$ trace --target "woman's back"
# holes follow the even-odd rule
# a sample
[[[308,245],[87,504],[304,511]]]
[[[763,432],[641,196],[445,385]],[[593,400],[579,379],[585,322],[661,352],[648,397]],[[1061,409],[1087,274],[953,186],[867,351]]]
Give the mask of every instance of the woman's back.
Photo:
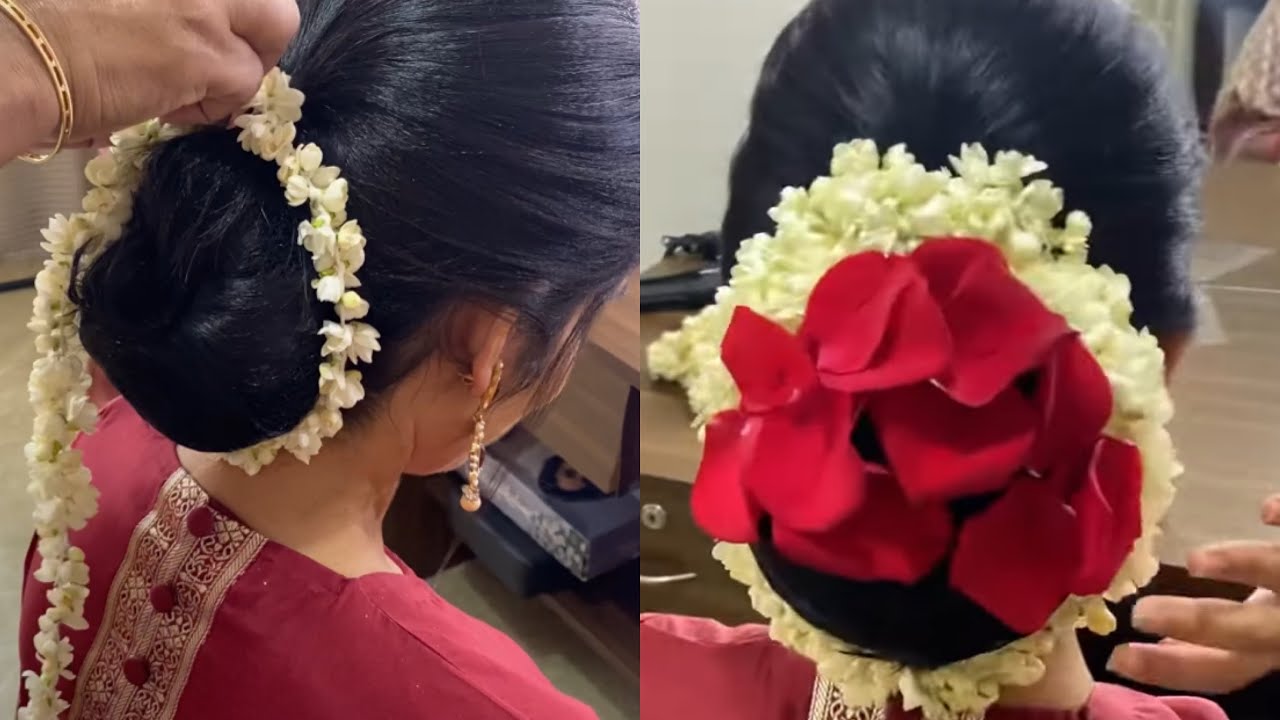
[[[449,605],[402,564],[403,574],[379,573],[348,579],[253,531],[206,494],[178,462],[175,445],[151,429],[128,405],[118,399],[104,411],[100,429],[79,445],[101,493],[101,516],[72,539],[85,553],[95,590],[85,602],[90,629],[69,634],[78,654],[71,668],[80,677],[73,691],[72,718],[335,718],[447,717],[468,720],[595,717],[588,708],[556,691],[524,652],[507,637]],[[23,594],[21,636],[34,636],[46,603],[46,586],[29,578],[40,562],[32,545]],[[31,643],[21,644],[23,668],[37,667]]]

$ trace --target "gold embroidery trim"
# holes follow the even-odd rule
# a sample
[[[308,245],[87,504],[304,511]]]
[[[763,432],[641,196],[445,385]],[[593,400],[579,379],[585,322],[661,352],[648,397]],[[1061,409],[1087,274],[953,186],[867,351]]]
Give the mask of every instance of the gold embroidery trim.
[[[179,469],[163,486],[153,509],[135,528],[126,555],[112,584],[102,625],[81,670],[70,715],[71,720],[119,720],[142,717],[148,720],[173,720],[196,655],[208,634],[212,620],[231,586],[253,561],[267,539],[214,510],[213,532],[205,537],[194,537],[186,528],[186,516],[195,508],[208,505],[209,497],[185,471]],[[123,663],[134,656],[147,659],[151,677],[140,687],[133,686],[124,676]],[[176,602],[172,612],[160,613],[151,606],[151,588],[166,584],[174,588]]]
[[[820,676],[815,680],[808,720],[885,720],[886,714],[882,708],[851,708],[846,705],[838,689],[825,679]]]

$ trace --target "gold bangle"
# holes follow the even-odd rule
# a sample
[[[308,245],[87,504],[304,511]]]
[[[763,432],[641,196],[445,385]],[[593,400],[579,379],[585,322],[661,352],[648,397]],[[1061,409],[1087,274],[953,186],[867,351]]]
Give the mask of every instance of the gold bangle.
[[[12,0],[0,0],[0,10],[10,17],[30,40],[36,48],[48,70],[57,92],[60,112],[60,126],[55,145],[49,153],[41,155],[28,154],[20,156],[21,160],[35,164],[44,163],[59,153],[71,135],[74,122],[74,111],[71,91],[67,77],[48,38],[24,10]]]

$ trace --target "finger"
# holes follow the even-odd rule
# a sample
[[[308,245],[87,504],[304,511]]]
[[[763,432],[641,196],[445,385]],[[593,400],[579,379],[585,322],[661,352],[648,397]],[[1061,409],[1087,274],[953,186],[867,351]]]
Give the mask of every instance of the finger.
[[[1108,663],[1108,670],[1143,684],[1184,692],[1223,694],[1243,688],[1268,672],[1270,664],[1265,658],[1239,654],[1224,650],[1180,643],[1163,643],[1158,645],[1144,644],[1121,645],[1113,653]]]
[[[1275,590],[1280,590],[1280,544],[1262,541],[1236,541],[1209,546],[1196,551],[1189,556],[1187,569],[1192,576]]]
[[[187,106],[167,115],[162,118],[163,121],[171,125],[180,126],[195,126],[207,124],[206,115],[204,110],[200,104],[195,104]]]
[[[1190,598],[1153,596],[1139,600],[1133,610],[1133,625],[1144,632],[1204,646],[1247,652],[1273,652],[1280,648],[1280,607],[1260,604],[1247,604],[1212,598]]]
[[[208,95],[198,102],[187,106],[165,116],[166,121],[176,125],[201,125],[224,124],[227,118],[240,112],[261,86],[265,70],[255,52],[247,46],[239,45],[233,57],[226,58],[210,78]]]
[[[1267,524],[1273,526],[1280,526],[1280,494],[1270,496],[1264,503],[1263,508],[1263,521]]]
[[[243,39],[253,50],[264,68],[275,67],[298,31],[300,23],[300,13],[295,0],[239,0],[232,3],[230,9],[230,26],[233,33]]]

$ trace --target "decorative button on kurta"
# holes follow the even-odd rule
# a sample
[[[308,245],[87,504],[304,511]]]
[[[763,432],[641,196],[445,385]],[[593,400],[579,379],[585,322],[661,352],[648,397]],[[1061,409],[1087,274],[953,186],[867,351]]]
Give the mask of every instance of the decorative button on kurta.
[[[150,678],[151,673],[149,663],[145,658],[139,657],[134,657],[127,660],[123,663],[123,671],[126,678],[132,685],[140,687],[146,683]]]
[[[172,585],[157,585],[150,590],[150,601],[153,608],[159,613],[166,614],[172,611],[176,604],[176,592]]]
[[[196,537],[206,537],[214,533],[215,527],[215,520],[213,512],[207,505],[201,505],[190,511],[186,518],[186,525],[189,532]]]

